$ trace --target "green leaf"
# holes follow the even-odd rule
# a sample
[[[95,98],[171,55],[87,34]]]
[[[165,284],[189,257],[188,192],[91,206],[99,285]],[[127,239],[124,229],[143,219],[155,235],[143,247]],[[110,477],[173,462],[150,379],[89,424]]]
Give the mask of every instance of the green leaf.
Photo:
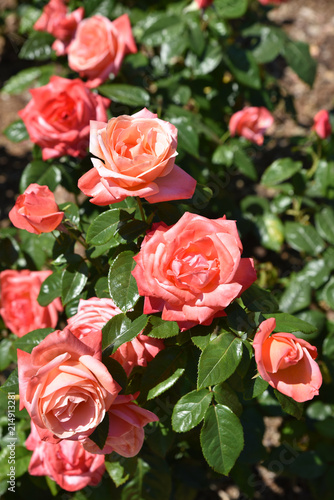
[[[37,300],[40,305],[44,307],[48,305],[55,299],[61,296],[62,274],[59,272],[54,272],[49,276],[47,277],[42,284]]]
[[[13,347],[14,343],[12,338],[3,338],[0,342],[0,371],[2,371],[6,369],[11,363],[12,362],[16,360],[16,351]]]
[[[199,361],[198,372],[198,389],[219,383],[225,381],[236,369],[242,357],[242,343],[241,339],[229,333],[223,333],[209,343],[202,353]]]
[[[54,191],[61,181],[62,177],[60,169],[57,166],[51,165],[41,160],[34,160],[26,166],[22,174],[20,181],[20,191],[22,194],[31,183],[36,183],[40,185],[47,185],[51,191]]]
[[[309,49],[309,45],[303,42],[299,41],[295,41],[289,40],[285,45],[282,55],[284,55],[288,64],[296,73],[301,79],[309,85],[312,86],[314,82],[316,74],[317,64],[315,60],[311,57]]]
[[[233,413],[231,409],[218,403],[216,406],[210,406],[206,413],[203,426],[201,431],[200,438],[203,454],[209,465],[218,473],[226,475],[230,472],[243,448],[244,443],[243,436],[243,430],[240,422],[237,416]]]
[[[217,11],[220,16],[227,19],[238,18],[242,16],[246,12],[248,4],[247,0],[215,0],[214,7]]]
[[[6,380],[5,383],[1,385],[0,390],[5,393],[12,393],[19,394],[19,388],[18,373],[18,369],[16,368],[9,376]]]
[[[308,283],[311,287],[316,289],[318,288],[328,281],[328,278],[330,274],[330,269],[327,264],[325,259],[317,259],[308,262],[305,266],[302,271],[298,272],[296,276],[297,280],[302,282],[304,281]]]
[[[62,276],[62,281],[61,285],[62,289],[61,294],[63,304],[65,305],[74,298],[78,296],[81,292],[85,286],[88,278],[88,268],[85,262],[81,259],[76,262],[71,264],[63,271]]]
[[[23,45],[20,51],[19,56],[20,59],[37,60],[46,60],[50,58],[52,53],[51,46],[54,40],[54,37],[48,33],[37,31],[32,33]]]
[[[176,322],[163,320],[158,316],[151,315],[149,318],[149,322],[152,326],[152,329],[147,332],[148,336],[155,338],[166,338],[176,336],[179,332],[179,327]]]
[[[287,413],[293,416],[299,420],[302,416],[304,407],[303,403],[299,403],[297,402],[293,399],[283,394],[275,389],[274,388],[274,392],[277,399],[281,405],[282,409]]]
[[[107,97],[113,101],[135,107],[142,106],[148,106],[150,102],[150,96],[147,91],[140,87],[124,84],[106,84],[98,87],[98,91],[103,95]]]
[[[271,292],[260,288],[257,284],[253,284],[242,293],[241,297],[244,304],[250,311],[257,312],[259,311],[265,313],[274,312],[278,311],[279,307],[277,302],[275,298]]]
[[[187,152],[196,157],[200,156],[199,155],[199,140],[197,131],[194,127],[191,119],[185,116],[181,116],[177,117],[170,117],[169,120],[178,130],[178,148]]]
[[[311,289],[310,285],[304,282],[300,282],[295,278],[293,278],[281,296],[279,304],[282,311],[292,314],[305,308],[308,307],[311,301]]]
[[[322,298],[328,305],[331,309],[334,309],[334,277],[332,277],[326,285],[322,291]]]
[[[101,276],[97,281],[94,288],[95,289],[95,293],[98,298],[110,298],[108,287],[108,280],[106,276]]]
[[[285,233],[286,239],[290,246],[295,250],[305,252],[312,255],[312,256],[316,256],[322,252],[325,247],[325,243],[319,235],[314,227],[310,225],[306,226],[296,222],[287,222],[285,225]]]
[[[18,348],[26,352],[31,353],[32,349],[40,343],[49,334],[54,331],[54,328],[44,328],[42,329],[38,329],[28,333],[22,337],[17,339],[15,344],[16,348]]]
[[[127,382],[127,376],[125,371],[121,364],[116,360],[109,356],[103,354],[102,361],[115,381],[119,384],[124,391],[126,390]]]
[[[119,462],[111,462],[107,460],[105,462],[106,469],[109,475],[114,482],[117,487],[121,486],[123,484],[129,479],[130,475],[130,474],[126,472],[124,466]]]
[[[291,178],[295,173],[300,172],[303,163],[299,161],[295,161],[290,158],[282,158],[273,162],[265,171],[261,179],[261,183],[267,186],[274,186],[286,180]]]
[[[83,4],[85,12],[85,17],[91,17],[97,14],[99,14],[111,19],[113,18],[114,12],[114,0],[83,0]]]
[[[148,391],[147,399],[151,399],[161,394],[170,388],[181,377],[185,370],[187,357],[185,349],[181,349],[177,346],[173,346],[160,351],[157,355],[148,365],[143,376],[140,390],[144,393]]]
[[[198,425],[203,418],[211,402],[213,394],[207,389],[204,388],[198,391],[192,391],[181,398],[175,405],[172,416],[172,421],[173,429],[177,432],[186,432]]]
[[[102,450],[105,445],[108,436],[109,426],[109,415],[107,411],[102,421],[95,429],[92,434],[89,435],[89,438]]]
[[[87,234],[86,240],[88,244],[95,245],[104,245],[115,236],[118,226],[120,219],[120,209],[112,209],[98,215],[91,224],[88,229]]]
[[[135,260],[133,259],[134,253],[131,251],[124,251],[118,255],[112,263],[109,270],[108,279],[109,293],[118,307],[124,312],[125,312],[133,308],[139,297],[138,289],[136,281],[131,272],[134,268],[136,264]]]
[[[234,162],[235,164],[244,175],[254,181],[258,180],[257,179],[257,172],[253,163],[247,154],[244,150],[239,148],[235,150],[234,157]]]
[[[318,232],[320,236],[333,245],[334,245],[334,212],[333,208],[328,206],[323,208],[322,210],[315,215],[315,225]]]
[[[154,46],[159,45],[163,43],[173,39],[176,35],[184,30],[183,19],[177,16],[164,14],[156,20],[152,22],[143,34],[141,41],[148,45]]]
[[[19,4],[17,8],[18,15],[20,20],[19,31],[20,34],[28,32],[33,30],[33,26],[42,13],[42,10],[35,7],[31,5],[23,4]]]
[[[18,143],[24,140],[25,140],[29,139],[29,135],[24,123],[20,118],[12,123],[7,127],[5,129],[3,132],[6,137],[11,141],[15,143]]]
[[[235,414],[239,417],[243,410],[243,408],[235,391],[225,382],[224,382],[215,386],[213,391],[214,397],[217,403],[221,404],[230,408],[233,412]]]
[[[302,332],[308,334],[314,333],[316,330],[315,326],[294,316],[290,314],[284,313],[278,313],[274,314],[263,314],[264,318],[268,319],[273,317],[276,321],[276,326],[273,332],[280,332],[295,333]]]
[[[284,45],[287,39],[287,36],[284,31],[280,28],[269,26],[255,24],[243,31],[243,36],[259,36],[260,40],[259,42],[252,51],[255,60],[260,64],[265,64],[274,60],[284,49]]]
[[[261,80],[260,75],[259,68],[251,52],[240,48],[234,45],[229,46],[225,53],[223,58],[225,62],[229,68],[231,72],[239,82],[248,87],[256,89],[261,89]]]
[[[144,329],[149,318],[145,315],[141,315],[133,321],[125,314],[121,313],[110,319],[102,329],[103,336],[102,343],[103,355],[110,355],[114,353],[120,345],[121,345],[132,340]]]
[[[118,232],[121,238],[127,242],[133,241],[141,235],[145,234],[148,228],[149,228],[148,224],[144,221],[136,219],[133,219],[123,224],[119,227]]]
[[[225,144],[218,146],[214,153],[212,157],[212,163],[216,165],[216,164],[221,165],[230,166],[233,164],[235,149],[234,147],[226,144]]]
[[[253,375],[256,373],[254,363],[253,361],[244,381],[244,400],[250,400],[259,396],[268,388],[268,383],[259,376]]]
[[[22,70],[10,78],[1,89],[3,93],[4,92],[10,94],[19,94],[25,90],[32,87],[34,82],[40,78],[50,77],[54,72],[55,69],[53,65],[45,65],[43,66],[29,68]]]

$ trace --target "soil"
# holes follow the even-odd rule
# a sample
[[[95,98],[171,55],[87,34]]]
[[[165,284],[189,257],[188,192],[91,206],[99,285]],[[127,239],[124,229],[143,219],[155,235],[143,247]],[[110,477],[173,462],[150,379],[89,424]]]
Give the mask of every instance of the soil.
[[[317,77],[312,89],[300,80],[293,71],[287,67],[281,80],[282,87],[294,97],[297,114],[296,122],[290,119],[283,113],[277,112],[274,134],[277,138],[301,134],[312,125],[314,115],[321,109],[334,109],[334,0],[292,0],[270,11],[269,18],[284,28],[291,38],[309,43],[312,56],[318,61]],[[8,225],[7,215],[19,190],[19,182],[22,171],[30,159],[31,143],[27,141],[16,144],[9,141],[4,135],[0,136],[0,223],[2,227]],[[25,67],[30,66],[29,62],[18,59],[18,48],[21,42],[17,34],[17,19],[15,15],[15,0],[0,0],[0,11],[5,8],[13,10],[13,15],[7,17],[5,25],[0,27],[0,88],[12,76]],[[260,466],[256,471],[260,486],[254,498],[268,500],[296,500],[300,499],[307,500],[312,499],[305,485],[273,474]],[[28,90],[20,95],[12,96],[0,93],[0,131],[18,118],[17,112],[25,106],[31,97]],[[240,500],[244,497],[228,478],[212,484],[212,492],[199,493],[197,500]],[[263,444],[269,449],[279,445],[279,434],[277,430],[281,422],[276,418],[267,418],[266,423],[266,431]]]

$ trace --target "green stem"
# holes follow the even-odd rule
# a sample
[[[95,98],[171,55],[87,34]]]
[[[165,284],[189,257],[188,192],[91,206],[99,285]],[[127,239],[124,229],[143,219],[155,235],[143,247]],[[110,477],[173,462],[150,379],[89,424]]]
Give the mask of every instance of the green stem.
[[[222,146],[230,136],[230,132],[228,129],[222,136],[219,141]]]

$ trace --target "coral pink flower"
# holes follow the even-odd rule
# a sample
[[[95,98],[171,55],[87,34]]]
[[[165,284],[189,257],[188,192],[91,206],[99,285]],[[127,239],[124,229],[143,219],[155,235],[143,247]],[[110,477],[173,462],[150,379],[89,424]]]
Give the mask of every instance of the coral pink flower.
[[[62,489],[72,492],[80,490],[88,486],[96,486],[102,478],[105,468],[105,459],[104,455],[100,455],[92,454],[85,450],[81,442],[77,441],[63,440],[56,444],[49,443],[41,440],[34,424],[31,421],[31,432],[27,439],[25,444],[28,450],[33,451],[28,470],[29,474],[33,476],[48,476],[58,484]]]
[[[259,1],[262,5],[266,5],[270,4],[275,5],[279,5],[283,3],[285,3],[289,0],[259,0]]]
[[[58,321],[58,314],[62,309],[61,301],[58,297],[45,307],[40,306],[37,300],[40,291],[41,285],[52,272],[51,271],[5,270],[0,273],[0,313],[6,326],[13,333],[19,337],[21,337],[29,332],[37,329],[50,327],[55,328]]]
[[[225,315],[224,310],[230,303],[255,281],[256,277],[252,259],[241,258],[242,248],[235,221],[226,220],[225,217],[213,220],[191,213],[185,213],[175,225],[168,227],[163,224],[155,224],[152,231],[148,233],[143,242],[139,253],[135,258],[137,264],[132,273],[137,282],[139,293],[145,297],[144,312],[146,314],[162,311],[162,318],[166,320],[177,321],[182,331],[198,324],[210,325],[214,317]]]
[[[69,13],[67,8],[63,0],[51,0],[43,9],[43,13],[33,26],[36,31],[45,31],[51,33],[57,40],[53,43],[52,47],[56,52],[58,56],[65,54],[67,47],[74,35],[78,25],[84,15],[84,8],[80,7],[74,11]]]
[[[270,112],[264,107],[247,107],[233,114],[229,123],[229,129],[232,136],[238,135],[242,136],[258,145],[262,145],[264,140],[263,133],[274,123],[274,119]]]
[[[81,177],[78,184],[79,188],[88,196],[93,196],[91,202],[97,205],[106,205],[118,202],[129,196],[141,196],[151,203],[180,199],[190,198],[194,193],[196,182],[193,178],[175,164],[177,141],[177,129],[168,122],[158,119],[157,115],[145,109],[131,116],[123,115],[112,119],[107,123],[91,121],[90,152],[98,158],[92,158],[93,168]]]
[[[60,211],[53,194],[47,186],[42,186],[34,183],[29,185],[23,194],[19,195],[14,206],[9,213],[9,218],[15,227],[26,230],[31,233],[38,234],[50,232],[56,229],[63,219],[64,212]]]
[[[101,347],[102,335],[97,333],[89,346],[87,337],[85,344],[75,337],[68,328],[63,331],[56,331],[50,334],[34,348],[30,354],[18,349],[18,368],[20,399],[20,409],[25,407],[34,423],[40,436],[43,440],[55,443],[62,439],[81,440],[90,435],[103,419],[121,388],[114,380],[101,360]]]
[[[68,57],[68,63],[71,69],[78,72],[80,76],[88,79],[87,84],[90,88],[98,86],[108,78],[110,74],[118,75],[123,59],[127,53],[137,53],[137,48],[134,40],[128,15],[124,14],[112,22],[102,15],[96,15],[81,21],[78,27],[74,38],[67,49]]]
[[[86,155],[89,139],[90,120],[107,120],[106,108],[111,104],[109,100],[91,92],[80,79],[71,80],[53,75],[47,85],[30,90],[32,99],[23,110],[18,113],[26,125],[31,141],[39,145],[42,149],[43,161],[65,155],[78,156],[82,157]]]
[[[87,300],[80,299],[77,314],[68,319],[68,327],[75,336],[84,342],[87,336],[94,336],[96,332],[100,332],[107,322],[114,316],[122,312],[114,303],[111,299],[94,297]],[[128,377],[135,366],[144,366],[156,356],[160,350],[164,349],[164,344],[162,340],[148,337],[140,333],[139,335],[132,340],[121,345],[111,357],[117,360],[123,367]]]
[[[329,114],[327,110],[320,110],[314,117],[314,124],[312,128],[322,140],[330,136],[332,131],[330,120],[329,118]]]
[[[322,383],[322,377],[318,364],[314,361],[317,356],[317,349],[304,340],[297,338],[294,334],[282,332],[271,334],[276,326],[276,321],[273,317],[261,323],[253,341],[253,345],[255,353],[255,358],[260,375],[265,380],[274,388],[298,402],[310,401],[314,396],[319,394],[319,389]]]
[[[132,457],[138,454],[143,444],[144,438],[144,426],[151,422],[160,420],[155,414],[137,405],[132,401],[138,396],[138,393],[134,395],[119,395],[111,406],[108,412],[109,418],[109,433],[103,451],[92,441],[88,437],[83,443],[84,448],[92,453],[103,454],[108,454],[114,451],[120,455],[126,457]]]

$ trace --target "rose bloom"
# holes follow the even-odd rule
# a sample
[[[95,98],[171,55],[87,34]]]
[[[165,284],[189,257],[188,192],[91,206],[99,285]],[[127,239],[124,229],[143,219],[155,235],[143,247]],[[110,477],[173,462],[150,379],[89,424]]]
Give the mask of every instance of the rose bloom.
[[[273,317],[261,323],[253,341],[253,345],[255,353],[255,358],[259,373],[263,379],[267,381],[274,388],[298,402],[310,401],[314,396],[319,394],[319,389],[322,383],[322,377],[318,364],[314,361],[317,356],[317,349],[304,340],[297,338],[294,334],[281,332],[270,335],[276,326],[276,321]]]
[[[122,312],[114,303],[111,299],[94,297],[87,300],[80,299],[77,314],[68,319],[68,327],[75,336],[84,342],[86,336],[94,336],[96,332],[101,332],[103,327],[113,316]],[[144,366],[156,356],[160,350],[164,349],[164,344],[162,340],[148,337],[140,333],[139,335],[132,340],[121,345],[111,357],[117,360],[122,365],[128,377],[135,366]]]
[[[101,347],[102,335],[97,333],[90,346],[87,340],[85,344],[75,337],[66,327],[63,331],[56,331],[50,334],[34,348],[30,354],[18,349],[18,370],[20,401],[20,410],[25,407],[34,423],[42,440],[55,443],[62,439],[81,440],[89,436],[100,423],[121,389],[114,380],[101,360]]]
[[[92,453],[101,454],[108,454],[114,451],[124,457],[132,457],[138,454],[144,442],[144,426],[151,422],[160,420],[155,414],[137,405],[132,401],[138,396],[138,393],[134,395],[119,395],[111,406],[108,412],[109,418],[109,430],[107,439],[104,448],[101,450],[93,441],[88,438],[83,443],[84,448]]]
[[[62,0],[52,0],[43,8],[43,12],[40,18],[36,22],[33,27],[36,31],[45,31],[51,33],[56,39],[52,46],[58,56],[65,55],[67,47],[74,35],[78,25],[84,15],[84,8],[80,7],[72,12],[68,13],[68,10],[65,4]]]
[[[262,145],[264,140],[263,133],[274,123],[274,119],[270,112],[264,107],[245,107],[244,109],[239,111],[232,115],[229,124],[229,129],[232,136],[239,135],[244,137],[257,145]]]
[[[314,124],[312,128],[322,140],[330,136],[332,131],[329,116],[329,112],[326,110],[320,110],[314,117]]]
[[[5,270],[0,273],[0,313],[6,326],[11,332],[20,337],[33,330],[50,327],[55,328],[58,321],[58,312],[62,311],[61,301],[58,297],[45,307],[40,306],[37,300],[40,291],[41,285],[52,272],[51,271]]]
[[[68,63],[71,69],[78,72],[80,76],[88,79],[87,84],[90,88],[98,86],[103,82],[108,79],[110,74],[116,75],[119,72],[124,56],[129,53],[137,53],[137,48],[132,33],[130,22],[128,15],[124,14],[112,22],[107,18],[101,15],[96,15],[81,21],[78,27],[74,38],[67,49],[68,57]]]
[[[42,186],[34,183],[29,185],[23,194],[18,196],[14,206],[9,213],[9,218],[14,226],[20,229],[24,229],[31,233],[38,234],[50,232],[56,229],[61,222],[64,216],[64,212],[60,211],[53,194],[47,186]]]
[[[195,190],[196,182],[193,178],[175,164],[177,141],[177,129],[171,124],[156,117],[158,116],[145,108],[132,116],[123,115],[112,119],[107,123],[91,121],[90,152],[98,158],[92,158],[93,168],[81,177],[78,184],[79,188],[88,196],[92,196],[91,202],[97,205],[106,205],[118,202],[129,196],[141,196],[151,203],[180,199],[191,198]]]
[[[91,454],[84,449],[82,443],[78,441],[63,440],[56,444],[49,443],[41,440],[34,424],[31,421],[31,432],[25,443],[27,449],[33,451],[28,470],[29,474],[33,476],[48,476],[58,484],[63,489],[71,492],[80,490],[89,485],[96,486],[102,478],[105,468],[105,459],[104,455]]]
[[[197,324],[209,325],[214,318],[225,315],[224,310],[230,303],[255,281],[256,275],[252,259],[248,258],[241,258],[242,248],[235,221],[226,220],[225,217],[213,220],[191,213],[185,213],[175,225],[169,227],[164,224],[155,224],[152,231],[147,234],[142,244],[139,254],[134,258],[137,264],[132,273],[137,282],[139,293],[145,296],[144,313],[149,314],[162,311],[162,319],[178,322],[181,329],[185,330]]]
[[[39,145],[42,149],[43,160],[67,155],[84,157],[89,143],[89,120],[107,120],[106,108],[111,104],[109,100],[91,92],[80,79],[72,80],[56,76],[52,76],[49,83],[44,86],[30,90],[32,99],[23,110],[18,113],[24,122],[29,134],[31,141]]]
[[[195,0],[198,7],[199,8],[206,8],[210,6],[213,2],[213,0]]]

